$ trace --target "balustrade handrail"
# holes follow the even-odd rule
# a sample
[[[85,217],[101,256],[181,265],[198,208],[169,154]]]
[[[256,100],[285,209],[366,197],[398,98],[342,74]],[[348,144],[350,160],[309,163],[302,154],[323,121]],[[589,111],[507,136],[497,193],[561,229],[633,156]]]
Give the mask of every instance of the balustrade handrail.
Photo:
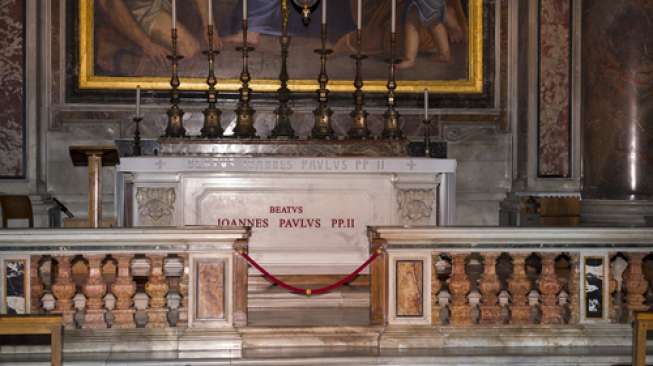
[[[169,228],[118,228],[96,229],[16,229],[0,230],[0,253],[29,251],[34,253],[87,250],[128,251],[147,249],[160,250],[172,249],[190,251],[197,249],[216,248],[230,249],[235,241],[248,239],[251,233],[249,228],[220,228],[213,226]]]
[[[454,248],[482,249],[485,247],[489,249],[502,245],[505,249],[507,243],[531,248],[546,249],[560,249],[564,245],[584,249],[601,247],[612,248],[616,246],[630,245],[637,249],[644,245],[653,245],[653,228],[585,228],[581,227],[567,228],[520,228],[498,227],[415,227],[377,226],[369,228],[369,233],[371,238],[383,239],[389,247],[402,246],[406,247],[411,246],[415,248],[436,246],[440,247],[447,246]]]

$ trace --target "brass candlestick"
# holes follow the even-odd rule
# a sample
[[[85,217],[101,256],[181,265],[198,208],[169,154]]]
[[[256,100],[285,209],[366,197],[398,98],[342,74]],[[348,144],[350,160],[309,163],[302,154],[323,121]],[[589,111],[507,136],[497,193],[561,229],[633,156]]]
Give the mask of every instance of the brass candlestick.
[[[391,32],[391,45],[390,50],[391,52],[389,62],[389,77],[387,85],[388,92],[387,97],[387,104],[388,108],[384,114],[385,122],[384,128],[381,136],[386,139],[397,139],[402,138],[402,133],[398,124],[400,116],[396,109],[396,96],[395,91],[397,86],[396,81],[396,75],[395,68],[398,61],[395,57],[396,39],[396,32]]]
[[[362,54],[362,30],[358,29],[356,33],[357,45],[357,53],[351,56],[355,61],[355,76],[354,85],[356,89],[354,93],[355,107],[354,111],[351,114],[354,123],[352,128],[348,132],[348,137],[355,139],[365,139],[369,137],[370,133],[367,123],[367,119],[368,113],[364,110],[365,96],[362,89],[364,85],[361,71],[362,65],[362,61],[368,57]]]
[[[209,72],[206,80],[208,87],[207,96],[208,104],[208,108],[203,111],[204,115],[204,124],[201,130],[201,137],[212,139],[222,137],[224,131],[221,125],[221,116],[222,112],[216,108],[218,93],[215,87],[217,83],[217,81],[214,70],[215,60],[215,55],[220,53],[213,49],[213,45],[214,29],[213,25],[209,25],[207,30],[208,38],[208,50],[203,53],[208,56]]]
[[[183,119],[184,111],[179,108],[179,99],[180,101],[179,90],[180,82],[178,74],[178,62],[184,57],[177,54],[177,31],[174,27],[172,30],[172,54],[167,57],[171,60],[172,68],[172,76],[170,82],[171,88],[171,107],[167,110],[168,120],[168,124],[166,128],[164,137],[171,137],[175,138],[182,137],[186,137],[186,131],[183,125]]]
[[[275,111],[276,119],[275,126],[271,132],[271,138],[286,138],[290,139],[295,137],[295,133],[291,125],[290,116],[293,112],[289,105],[291,94],[288,85],[289,76],[287,70],[287,66],[288,50],[290,42],[290,38],[288,35],[288,21],[289,15],[288,0],[281,0],[282,24],[282,34],[280,38],[281,50],[281,69],[279,77],[280,83],[280,87],[277,92],[278,95],[279,105]]]
[[[135,124],[135,128],[133,141],[132,156],[141,156],[142,154],[141,144],[140,129],[140,122],[142,121],[142,117],[137,116],[133,118],[133,120]]]
[[[327,25],[322,22],[321,29],[321,34],[322,48],[314,51],[320,55],[321,65],[321,70],[318,79],[320,89],[317,91],[318,95],[319,106],[314,110],[315,122],[311,136],[318,139],[330,139],[334,138],[334,133],[331,122],[331,118],[334,112],[328,107],[328,100],[329,90],[326,88],[329,80],[326,68],[327,56],[333,52],[331,49],[326,49],[327,33]]]
[[[254,48],[248,45],[248,20],[243,18],[242,22],[243,42],[241,47],[235,48],[242,53],[242,70],[240,75],[241,87],[239,91],[239,99],[238,108],[236,109],[237,123],[234,129],[234,136],[238,138],[256,138],[256,131],[253,118],[255,111],[250,105],[251,95],[252,91],[249,86],[251,79],[248,67],[248,54],[254,50]]]

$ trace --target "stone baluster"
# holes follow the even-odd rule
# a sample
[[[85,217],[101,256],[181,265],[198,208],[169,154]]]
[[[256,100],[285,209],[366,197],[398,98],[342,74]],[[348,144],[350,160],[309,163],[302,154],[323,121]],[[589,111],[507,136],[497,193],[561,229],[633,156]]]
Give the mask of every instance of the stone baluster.
[[[124,329],[135,328],[133,302],[133,297],[136,291],[136,285],[132,278],[130,271],[130,264],[132,259],[132,255],[117,255],[118,267],[118,275],[116,281],[111,285],[111,290],[117,299],[115,308],[112,312],[113,316],[113,321],[112,328]]]
[[[648,288],[648,283],[645,278],[642,271],[642,261],[646,254],[640,253],[628,253],[628,266],[624,278],[625,281],[624,286],[626,289],[626,307],[628,311],[628,319],[629,321],[633,319],[633,312],[647,310],[648,308],[644,303],[645,299],[644,295]]]
[[[511,293],[512,302],[511,313],[511,323],[514,324],[521,325],[528,324],[530,316],[530,309],[528,297],[531,284],[527,277],[525,270],[525,263],[527,255],[519,253],[513,255],[513,273],[508,286]]]
[[[432,325],[441,325],[440,308],[439,302],[438,295],[442,287],[442,285],[438,277],[438,272],[436,264],[440,258],[438,255],[433,255],[432,258],[431,283],[431,321]]]
[[[497,296],[501,288],[500,282],[496,272],[496,263],[500,253],[486,253],[484,256],[484,272],[481,278],[479,288],[482,294],[481,317],[480,324],[495,324],[499,322],[501,309],[497,302]]]
[[[148,281],[145,286],[145,291],[150,298],[149,307],[147,310],[148,321],[147,326],[149,328],[164,328],[168,325],[167,318],[166,297],[169,287],[163,272],[163,263],[164,257],[160,255],[151,255],[149,257],[151,261],[151,273]]]
[[[39,277],[38,272],[39,262],[41,258],[40,256],[31,256],[30,265],[30,297],[31,301],[30,303],[31,313],[35,314],[43,312],[40,299],[44,294],[44,286]]]
[[[609,313],[610,311],[610,319],[616,323],[621,323],[625,322],[627,313],[625,309],[623,287],[624,289],[624,274],[628,266],[628,262],[622,257],[617,255],[611,263],[610,266],[610,280],[609,284],[610,294],[609,298],[610,304]]]
[[[179,293],[181,296],[181,302],[179,318],[178,327],[187,327],[188,323],[189,311],[188,305],[189,285],[189,270],[190,272],[188,256],[184,256],[184,272],[180,280],[179,285]]]
[[[107,291],[107,286],[104,282],[101,271],[101,267],[104,256],[100,255],[92,255],[87,257],[89,265],[89,276],[85,284],[83,285],[82,290],[87,299],[87,308],[85,314],[84,328],[97,329],[106,328],[106,322],[105,322],[103,298]]]
[[[544,253],[542,256],[542,271],[539,282],[539,288],[542,298],[542,303],[541,307],[543,324],[562,324],[562,310],[558,302],[558,294],[562,289],[557,277],[555,270],[555,260],[557,255],[554,253]]]
[[[452,274],[450,281],[449,288],[452,294],[451,317],[451,325],[458,326],[472,325],[471,309],[467,302],[467,296],[471,288],[468,277],[465,270],[465,264],[466,254],[454,254],[452,257]]]
[[[570,255],[570,276],[568,288],[569,296],[569,324],[578,324],[580,320],[580,257],[578,254]]]
[[[58,265],[58,269],[52,289],[53,294],[56,300],[55,312],[62,314],[64,325],[69,329],[74,329],[74,317],[75,311],[73,308],[73,302],[72,300],[76,292],[76,287],[72,279],[72,274],[70,258],[63,256],[56,257]]]

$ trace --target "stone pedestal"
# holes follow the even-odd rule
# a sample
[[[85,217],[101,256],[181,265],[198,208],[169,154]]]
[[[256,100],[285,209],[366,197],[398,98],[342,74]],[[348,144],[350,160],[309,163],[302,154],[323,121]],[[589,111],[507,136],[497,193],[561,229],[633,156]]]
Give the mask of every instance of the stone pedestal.
[[[650,96],[653,75],[650,71],[653,66],[649,51],[653,46],[653,39],[649,36],[653,28],[649,19],[651,13],[650,2],[646,0],[617,0],[613,1],[589,1],[583,3],[582,53],[583,57],[583,106],[583,197],[585,206],[583,210],[583,221],[587,223],[643,225],[653,197],[653,161],[650,157],[653,153],[653,100]],[[640,206],[631,202],[648,202],[648,209],[642,211],[635,208]],[[595,200],[610,200],[607,205]]]

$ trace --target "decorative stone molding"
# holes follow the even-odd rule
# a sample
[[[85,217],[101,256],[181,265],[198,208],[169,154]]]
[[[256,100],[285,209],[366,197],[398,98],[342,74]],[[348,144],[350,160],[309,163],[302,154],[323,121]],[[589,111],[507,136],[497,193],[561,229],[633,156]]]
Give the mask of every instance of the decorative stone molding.
[[[175,188],[169,187],[138,187],[136,197],[138,212],[138,226],[175,226],[175,209],[176,195]]]
[[[433,213],[433,209],[435,198],[435,193],[433,189],[401,189],[397,191],[398,210],[402,224],[428,224]]]

